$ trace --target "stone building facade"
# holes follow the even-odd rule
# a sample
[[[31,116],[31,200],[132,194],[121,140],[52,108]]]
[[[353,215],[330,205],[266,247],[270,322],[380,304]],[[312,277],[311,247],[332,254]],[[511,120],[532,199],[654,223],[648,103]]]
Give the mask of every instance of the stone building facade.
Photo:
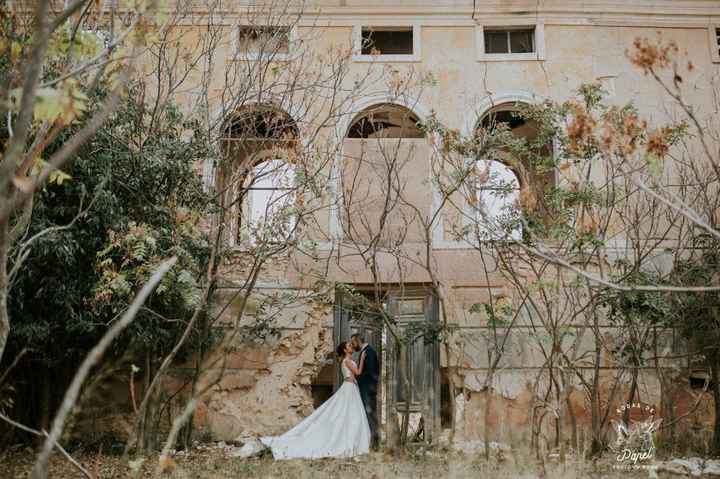
[[[598,81],[607,92],[610,104],[633,103],[643,117],[659,124],[672,118],[660,86],[629,63],[626,53],[636,38],[674,40],[695,67],[684,80],[689,85],[687,102],[698,106],[701,117],[718,115],[717,82],[720,72],[720,2],[709,0],[560,1],[498,0],[475,2],[450,0],[407,0],[390,5],[376,0],[325,0],[304,6],[302,17],[288,33],[287,55],[293,56],[293,39],[303,38],[317,51],[337,46],[352,49],[351,73],[361,76],[370,71],[433,76],[430,85],[412,94],[394,94],[384,76],[354,98],[323,136],[340,145],[335,157],[346,166],[362,155],[380,155],[388,148],[407,161],[403,183],[415,206],[431,211],[438,196],[430,180],[433,145],[413,124],[433,117],[464,135],[471,135],[487,113],[509,111],[520,103],[535,104],[548,99],[559,102],[572,98],[581,84]],[[243,310],[242,324],[251,324],[261,309],[281,334],[261,342],[236,341],[227,351],[209,356],[208,365],[221,353],[227,356],[225,376],[197,408],[195,426],[218,439],[282,432],[305,416],[332,393],[337,377],[331,354],[338,341],[347,339],[351,331],[363,331],[375,344],[391,349],[381,322],[348,306],[340,293],[304,301],[302,291],[311,291],[318,275],[330,283],[349,285],[369,294],[381,289],[391,316],[402,325],[418,321],[440,321],[441,314],[453,328],[452,337],[443,344],[419,344],[412,348],[413,416],[423,416],[426,439],[441,440],[453,428],[455,440],[490,440],[511,443],[530,441],[537,410],[552,415],[553,407],[538,406],[538,374],[547,366],[532,314],[518,319],[508,337],[501,360],[495,365],[488,353],[489,343],[497,340],[485,314],[472,306],[490,301],[518,301],[511,284],[475,250],[452,234],[459,217],[447,207],[432,225],[430,247],[434,277],[410,258],[420,257],[428,250],[423,228],[405,227],[402,262],[383,252],[379,265],[381,284],[373,277],[365,258],[343,242],[343,211],[332,205],[314,212],[317,256],[311,261],[299,254],[272,262],[259,276],[252,305],[236,300],[246,280],[247,258],[225,264],[214,303],[222,321],[230,326]],[[707,434],[711,407],[694,408],[688,366],[683,364],[670,389],[662,387],[652,367],[641,371],[639,381],[643,403],[671,402],[675,415]],[[258,36],[244,34],[244,7],[232,7],[226,12],[227,33],[232,38],[223,51],[230,57]],[[572,383],[568,403],[580,442],[591,426],[589,401],[580,384]],[[567,322],[566,328],[575,328],[581,351],[594,351],[593,337],[582,322]],[[299,140],[308,129],[287,103],[282,114]],[[386,384],[385,422],[404,393]],[[327,166],[329,181],[337,182],[328,194],[340,195],[342,170],[335,164]],[[666,331],[661,345],[668,356],[682,347],[672,331]],[[260,297],[288,294],[276,312],[263,309]],[[361,120],[384,121],[385,137],[363,129]],[[360,207],[366,212],[378,206],[371,200],[377,186],[370,182],[362,190],[368,202]],[[602,355],[603,380],[613,378],[613,360],[606,351]],[[204,170],[210,184],[218,184],[218,171],[209,163]],[[598,329],[608,342],[613,342],[613,326],[605,322]],[[361,179],[376,173],[358,168],[345,173]],[[238,214],[253,215],[253,206],[238,205]],[[384,375],[393,375],[393,360],[384,362]],[[577,366],[590,374],[595,364],[590,361]],[[372,38],[375,52],[363,46]],[[488,370],[495,371],[488,383]]]

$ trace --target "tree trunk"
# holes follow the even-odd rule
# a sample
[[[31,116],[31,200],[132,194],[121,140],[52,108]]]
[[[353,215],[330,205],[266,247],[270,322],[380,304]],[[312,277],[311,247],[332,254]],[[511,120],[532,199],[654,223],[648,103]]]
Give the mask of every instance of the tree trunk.
[[[491,379],[485,391],[486,397],[485,403],[483,431],[484,451],[486,461],[490,459],[490,428],[489,423],[491,414],[492,398],[493,394],[492,389],[492,379]]]
[[[410,381],[408,376],[409,370],[409,365],[407,355],[407,348],[409,347],[401,342],[399,345],[400,357],[400,369],[403,375],[403,384],[405,400],[405,410],[404,408],[400,437],[400,445],[407,445],[410,414],[411,390]]]
[[[626,401],[626,404],[633,404],[637,390],[638,366],[633,366],[632,377],[629,395]],[[630,423],[630,409],[629,407],[625,409],[623,415],[623,420],[626,425]]]
[[[712,456],[720,456],[720,373],[718,369],[720,366],[720,362],[717,358],[711,366],[712,384],[714,403],[714,409],[715,415],[713,436],[710,454]]]
[[[50,396],[51,392],[50,381],[51,377],[47,365],[43,365],[40,383],[39,385],[40,389],[40,398],[39,402],[40,412],[40,420],[38,425],[41,430],[46,431],[50,430],[51,410],[51,403]],[[39,444],[42,444],[43,437],[39,436]]]
[[[571,433],[571,443],[576,453],[580,451],[580,447],[578,439],[577,420],[572,404],[569,391],[566,397],[566,406],[568,413],[570,421]]]
[[[7,219],[4,221],[0,220],[0,360],[1,360],[6,346],[10,328],[7,300],[8,296],[8,290],[9,286],[7,273],[8,269],[8,251],[10,247],[9,240],[9,228]]]
[[[590,391],[591,401],[591,416],[592,438],[590,450],[591,456],[596,457],[600,455],[604,448],[602,433],[602,429],[600,407],[600,368],[601,350],[600,339],[597,330],[597,321],[596,323],[595,336],[596,346],[592,390]]]

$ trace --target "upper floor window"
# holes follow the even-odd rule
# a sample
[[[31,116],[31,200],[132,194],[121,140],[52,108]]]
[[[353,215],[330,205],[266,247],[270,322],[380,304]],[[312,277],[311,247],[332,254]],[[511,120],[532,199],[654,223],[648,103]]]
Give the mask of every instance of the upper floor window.
[[[711,53],[711,57],[712,61],[716,63],[720,63],[720,25],[713,25],[708,29],[709,36]]]
[[[356,61],[389,61],[396,62],[420,60],[420,26],[416,25],[392,26],[378,26],[356,25],[354,29],[354,49],[356,53],[353,58]]]
[[[544,23],[538,23],[534,25],[480,25],[476,27],[476,48],[478,61],[504,61],[527,60],[544,60]]]
[[[362,39],[362,48],[361,50],[363,55],[371,55],[375,54],[382,55],[413,55],[413,28],[409,27],[363,27],[361,31]]]
[[[276,58],[280,59],[286,56],[290,53],[291,34],[290,28],[286,26],[246,25],[239,25],[237,37],[238,54],[247,58],[255,59],[264,58]]]
[[[517,28],[519,29],[484,29],[485,54],[531,53],[535,51],[535,43],[534,39],[535,33],[535,29]]]

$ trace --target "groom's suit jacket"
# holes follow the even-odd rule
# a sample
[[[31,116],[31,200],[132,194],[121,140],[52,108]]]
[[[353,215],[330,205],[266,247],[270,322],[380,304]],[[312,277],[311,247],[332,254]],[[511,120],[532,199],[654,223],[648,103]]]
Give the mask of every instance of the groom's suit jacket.
[[[362,374],[357,377],[358,386],[361,390],[365,390],[369,392],[376,392],[380,374],[380,367],[377,354],[373,347],[369,345],[362,349],[360,355],[364,351],[366,355]]]

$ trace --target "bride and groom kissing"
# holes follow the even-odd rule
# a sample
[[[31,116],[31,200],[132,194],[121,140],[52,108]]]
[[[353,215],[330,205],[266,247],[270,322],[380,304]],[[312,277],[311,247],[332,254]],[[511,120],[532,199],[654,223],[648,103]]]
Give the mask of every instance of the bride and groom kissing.
[[[380,367],[376,351],[367,343],[361,334],[353,334],[350,341],[344,341],[339,344],[336,351],[343,378],[343,383],[334,394],[309,416],[281,436],[260,438],[261,442],[270,448],[275,459],[288,459],[299,458],[312,459],[330,457],[352,457],[368,453],[371,446],[376,449],[379,443],[377,408],[377,393]],[[352,358],[353,352],[360,352],[358,364]]]

